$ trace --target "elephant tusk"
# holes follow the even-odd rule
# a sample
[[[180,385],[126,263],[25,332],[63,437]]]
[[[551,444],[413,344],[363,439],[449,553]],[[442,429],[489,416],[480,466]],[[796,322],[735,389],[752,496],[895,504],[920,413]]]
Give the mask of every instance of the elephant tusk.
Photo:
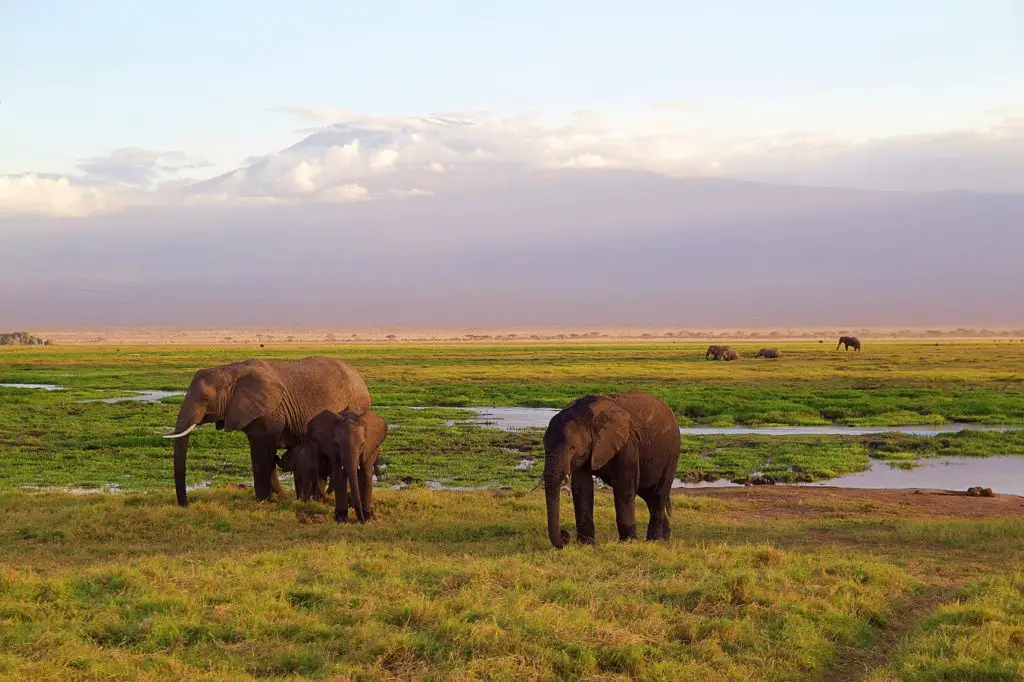
[[[170,439],[175,439],[183,437],[187,435],[196,428],[199,424],[193,424],[185,430],[180,433],[174,434],[164,435],[163,438]]]

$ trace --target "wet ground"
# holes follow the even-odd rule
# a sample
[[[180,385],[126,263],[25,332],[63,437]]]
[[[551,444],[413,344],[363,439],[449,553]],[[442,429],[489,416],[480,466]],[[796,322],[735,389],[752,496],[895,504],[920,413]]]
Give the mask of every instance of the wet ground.
[[[993,489],[993,493],[1024,496],[1024,457],[1012,455],[984,457],[950,457],[921,459],[910,469],[892,465],[882,460],[872,459],[866,471],[821,481],[793,484],[779,484],[773,487],[838,487],[856,489],[935,489],[963,491],[975,486]],[[686,483],[677,479],[672,488],[730,488],[749,487],[725,480],[710,482]]]
[[[976,486],[990,488],[997,494],[1024,495],[1024,456],[1008,455],[1002,456],[921,459],[913,468],[894,467],[882,460],[872,459],[867,471],[818,482],[761,487],[836,487],[871,490],[894,489],[938,489],[960,491]],[[898,433],[920,436],[932,436],[968,430],[981,431],[1007,431],[1024,429],[1022,426],[955,424],[860,427],[838,425],[750,427],[739,426],[721,427],[684,427],[679,430],[685,435],[728,435],[803,436],[812,435],[859,436],[887,433]],[[478,426],[509,431],[527,428],[545,428],[550,420],[559,410],[551,408],[497,407],[465,408],[477,414],[474,420]],[[85,400],[80,402],[120,403],[125,402],[157,403],[166,398],[185,395],[180,391],[149,390],[130,392],[134,395]],[[684,489],[735,488],[749,487],[725,480],[690,483],[677,480],[672,487]],[[0,383],[0,387],[52,391],[62,391],[66,388],[55,384],[30,383]],[[438,481],[427,481],[427,487],[439,490],[473,490],[478,488],[459,486],[448,486]],[[541,463],[532,459],[523,459],[515,466],[515,470],[529,470]],[[73,489],[68,491],[83,493],[118,491],[109,487],[97,489]],[[196,485],[193,489],[208,487],[210,483],[205,481]]]
[[[29,389],[36,389],[50,391],[61,391],[66,389],[61,386],[50,384],[28,383],[0,383],[0,387],[6,388]]]
[[[111,404],[126,402],[157,403],[166,398],[184,396],[185,391],[147,390],[142,391],[128,391],[134,395],[77,401],[83,403],[93,403],[97,402]],[[23,389],[37,389],[49,391],[64,391],[67,387],[51,384],[23,383],[0,383],[0,387]]]
[[[740,426],[718,427],[681,427],[680,432],[685,435],[755,435],[778,436],[820,435],[860,436],[887,433],[900,433],[909,435],[928,436],[954,433],[966,430],[999,432],[1024,429],[1022,426],[984,425],[953,423],[952,424],[861,427],[838,425],[748,427]],[[550,420],[559,410],[554,408],[494,407],[465,408],[477,414],[475,422],[479,425],[508,431],[527,428],[546,428]]]
[[[99,399],[82,400],[81,403],[92,403],[97,402],[109,404],[128,402],[155,403],[169,397],[185,396],[185,392],[180,391],[148,390],[146,391],[132,391],[136,395],[128,396],[123,396]]]

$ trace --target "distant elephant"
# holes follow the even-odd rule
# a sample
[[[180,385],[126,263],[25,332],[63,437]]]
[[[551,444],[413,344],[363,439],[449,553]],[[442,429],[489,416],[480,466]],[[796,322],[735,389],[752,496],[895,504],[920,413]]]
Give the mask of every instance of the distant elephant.
[[[624,541],[636,537],[635,498],[638,494],[646,503],[650,513],[647,540],[668,539],[670,535],[671,490],[680,454],[680,432],[674,412],[666,403],[642,391],[631,391],[626,393],[583,396],[552,417],[543,437],[545,452],[544,479],[549,539],[555,548],[562,548],[569,540],[569,534],[560,527],[560,491],[563,480],[570,475],[578,541],[592,545],[595,539],[594,516],[594,475],[612,488],[619,538]]]
[[[320,455],[319,462],[329,464],[335,496],[335,521],[347,522],[350,499],[359,522],[375,519],[373,505],[373,476],[381,445],[387,436],[387,423],[371,410],[367,410],[360,414],[348,409],[338,413],[325,410],[311,420],[308,427],[310,441],[316,444]]]
[[[781,357],[781,351],[777,348],[761,348],[755,356],[755,358],[767,358],[776,359]]]
[[[861,343],[857,337],[849,336],[840,336],[836,349],[837,351],[840,346],[844,346],[847,351],[852,347],[857,351],[861,351]]]
[[[725,345],[710,345],[707,350],[705,355],[705,359],[712,359],[718,360],[721,353],[727,350],[729,350],[729,346]]]
[[[164,437],[174,439],[174,477],[178,505],[187,507],[187,495],[185,482],[188,435],[200,424],[212,423],[226,431],[243,430],[248,438],[256,499],[270,499],[272,489],[280,491],[275,465],[277,450],[296,446],[307,441],[307,425],[312,418],[325,410],[339,411],[349,409],[361,412],[370,409],[371,397],[365,382],[356,369],[346,362],[321,356],[312,356],[295,361],[267,361],[256,359],[198,370],[194,375],[178,414],[174,433]]]
[[[737,351],[732,349],[724,349],[716,358],[717,360],[728,361],[733,361],[738,359],[739,355]]]

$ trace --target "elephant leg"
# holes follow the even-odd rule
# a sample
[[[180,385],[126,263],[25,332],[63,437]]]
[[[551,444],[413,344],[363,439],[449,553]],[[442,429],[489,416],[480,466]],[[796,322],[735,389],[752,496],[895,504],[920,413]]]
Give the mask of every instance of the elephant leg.
[[[257,500],[270,500],[272,496],[273,484],[275,477],[276,437],[250,437],[250,453],[253,472],[254,492]],[[279,488],[280,482],[276,481]]]
[[[373,467],[361,466],[359,468],[359,480],[358,480],[362,502],[363,513],[366,520],[372,520],[376,518],[374,514],[373,485]]]
[[[664,539],[664,534],[667,524],[667,518],[666,507],[660,495],[657,491],[651,491],[641,496],[648,508],[650,515],[646,538],[648,541]]]
[[[636,538],[635,503],[636,492],[633,489],[623,490],[613,488],[617,527],[620,541],[624,541]]]
[[[593,518],[594,504],[594,486],[592,472],[588,469],[573,471],[571,477],[571,486],[576,524],[577,540],[583,544],[595,544],[596,531]]]

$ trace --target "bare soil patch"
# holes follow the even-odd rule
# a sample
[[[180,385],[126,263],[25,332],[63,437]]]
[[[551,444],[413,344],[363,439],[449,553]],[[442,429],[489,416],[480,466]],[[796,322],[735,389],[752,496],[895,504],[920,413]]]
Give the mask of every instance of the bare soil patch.
[[[1009,495],[997,495],[993,497],[973,497],[962,491],[899,489],[861,489],[830,487],[751,486],[739,488],[680,489],[673,492],[676,497],[709,497],[743,504],[743,515],[758,518],[795,517],[807,518],[827,512],[859,507],[863,511],[870,510],[872,517],[931,517],[984,518],[1014,516],[1024,516],[1024,497]]]

